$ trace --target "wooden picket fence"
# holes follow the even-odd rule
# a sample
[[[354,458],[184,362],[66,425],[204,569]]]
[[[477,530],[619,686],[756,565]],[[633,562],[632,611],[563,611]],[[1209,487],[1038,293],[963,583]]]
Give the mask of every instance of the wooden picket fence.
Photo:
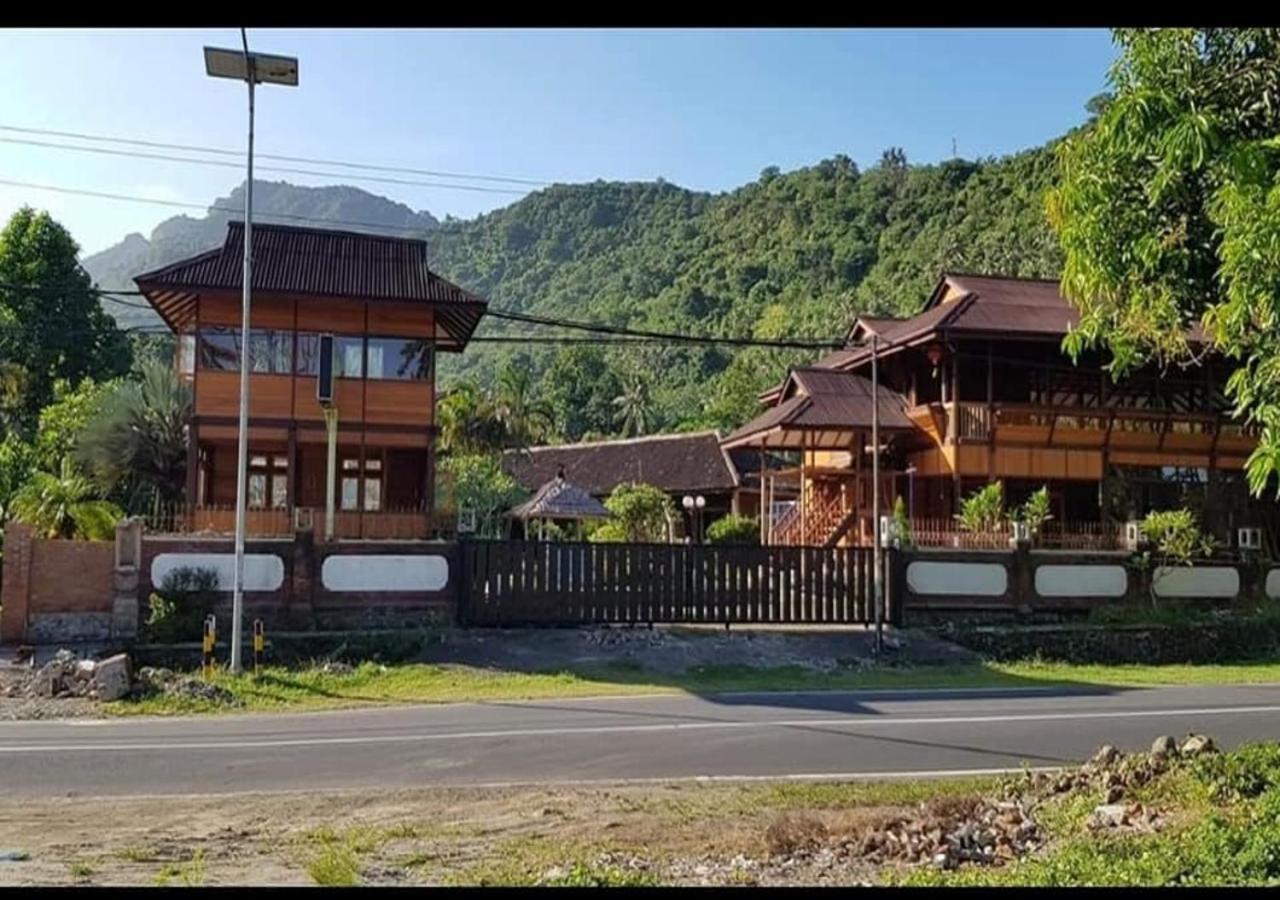
[[[777,547],[512,541],[463,541],[461,547],[462,573],[458,612],[464,625],[500,626],[605,623],[713,623],[872,624],[876,620],[873,599],[873,551],[868,548]],[[882,566],[886,623],[900,623],[900,608],[889,583],[889,565]]]

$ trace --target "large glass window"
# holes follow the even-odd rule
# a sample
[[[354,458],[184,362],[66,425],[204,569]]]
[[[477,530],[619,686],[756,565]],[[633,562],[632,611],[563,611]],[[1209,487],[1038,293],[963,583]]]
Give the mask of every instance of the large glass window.
[[[427,340],[384,337],[370,337],[367,342],[367,377],[374,379],[403,380],[428,380],[431,376],[432,348]]]
[[[179,334],[177,342],[178,364],[178,372],[183,375],[190,375],[194,372],[196,363],[196,335],[192,333]]]
[[[250,359],[251,371],[256,373],[289,374],[292,368],[292,332],[280,330],[252,329],[250,333],[251,349]]]
[[[288,374],[292,367],[292,333],[288,331],[267,329],[251,329],[250,334],[251,348],[250,359],[251,371],[255,373]],[[233,371],[239,369],[241,348],[240,329],[231,327],[207,326],[200,330],[200,364],[202,369]]]
[[[334,346],[335,358],[335,373],[336,377],[355,378],[362,378],[364,373],[363,356],[363,339],[358,337],[335,336]]]
[[[200,329],[200,365],[201,369],[232,371],[238,370],[240,358],[240,338],[239,329],[227,327],[207,326]]]
[[[307,332],[299,332],[296,337],[297,345],[296,365],[295,372],[300,375],[318,375],[319,357],[319,334]]]

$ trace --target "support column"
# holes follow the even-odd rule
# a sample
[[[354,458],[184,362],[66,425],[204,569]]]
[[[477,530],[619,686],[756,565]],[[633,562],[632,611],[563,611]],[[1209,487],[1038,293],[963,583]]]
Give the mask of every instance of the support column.
[[[287,461],[288,471],[286,505],[291,522],[296,520],[295,510],[298,476],[299,478],[298,464],[297,429],[296,422],[291,422],[288,430]]]
[[[767,462],[765,442],[762,437],[759,458],[760,467],[759,474],[759,511],[760,542],[763,547],[769,544],[770,532],[770,524],[768,517],[771,509],[766,503],[766,466]]]
[[[183,514],[185,518],[188,532],[194,527],[195,517],[195,511],[198,501],[199,471],[199,436],[198,419],[193,417],[188,430],[188,440],[186,464],[185,508]]]

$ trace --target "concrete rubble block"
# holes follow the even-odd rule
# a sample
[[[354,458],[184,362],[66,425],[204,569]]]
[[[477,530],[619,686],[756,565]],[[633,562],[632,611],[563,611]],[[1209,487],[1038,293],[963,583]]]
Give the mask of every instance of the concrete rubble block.
[[[94,690],[98,699],[104,701],[118,700],[126,696],[131,688],[129,657],[125,654],[118,654],[98,663],[94,677]]]
[[[1176,740],[1171,736],[1167,735],[1163,735],[1156,738],[1151,747],[1151,755],[1156,756],[1176,756],[1178,753],[1178,745]]]
[[[1179,749],[1180,755],[1191,756],[1216,752],[1217,749],[1211,738],[1200,734],[1189,734]]]

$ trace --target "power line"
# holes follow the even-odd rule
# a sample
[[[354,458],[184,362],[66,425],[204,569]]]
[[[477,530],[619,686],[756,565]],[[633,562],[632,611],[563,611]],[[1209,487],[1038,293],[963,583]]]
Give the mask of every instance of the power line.
[[[215,211],[243,215],[243,208],[167,200],[41,184],[9,179],[0,179],[0,185],[13,186],[59,193],[179,208],[199,210],[204,212]],[[256,213],[255,218],[278,218],[327,225],[342,225],[400,231],[415,234],[424,234],[427,230],[420,226],[406,226],[354,220],[330,219],[284,213]]]
[[[554,327],[619,337],[643,339],[650,342],[664,342],[759,347],[779,349],[824,350],[853,346],[844,341],[820,341],[796,339],[765,339],[707,336],[652,331],[538,316],[514,312],[487,309],[485,314],[494,318],[547,327]],[[76,291],[85,292],[139,309],[149,308],[119,300],[118,296],[146,296],[140,291],[112,291],[96,288],[62,288],[34,285],[25,285],[0,283],[0,289],[37,292],[63,292]],[[525,335],[509,337],[514,341],[551,336]]]
[[[186,157],[102,147],[79,146],[46,141],[0,136],[0,142],[113,156],[156,160],[235,169],[242,169],[241,165],[236,162]],[[510,195],[523,195],[530,192],[525,190],[402,179],[370,175],[354,175],[278,166],[259,166],[261,171],[329,178],[346,178],[350,180],[469,191]]]
[[[478,181],[527,185],[537,187],[547,187],[553,182],[510,176],[463,173],[327,159],[262,153],[256,153],[257,158],[314,165],[323,165],[379,172],[400,173]],[[243,151],[198,145],[179,144],[85,133],[0,125],[0,130],[15,133],[69,138],[159,149],[165,149],[239,157]]]

